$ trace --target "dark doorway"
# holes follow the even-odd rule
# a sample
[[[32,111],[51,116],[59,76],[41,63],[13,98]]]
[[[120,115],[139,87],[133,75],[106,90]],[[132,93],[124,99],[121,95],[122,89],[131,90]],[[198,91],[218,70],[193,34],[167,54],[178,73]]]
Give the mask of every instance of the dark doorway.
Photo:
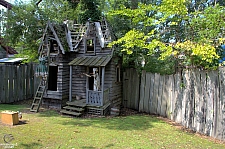
[[[57,91],[57,78],[58,70],[58,66],[49,66],[49,73],[48,86],[48,90]]]

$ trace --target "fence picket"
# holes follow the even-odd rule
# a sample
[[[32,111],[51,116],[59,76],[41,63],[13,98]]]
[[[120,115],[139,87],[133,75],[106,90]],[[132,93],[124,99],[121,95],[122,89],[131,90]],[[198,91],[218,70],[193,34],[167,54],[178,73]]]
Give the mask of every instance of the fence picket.
[[[143,107],[145,112],[149,113],[149,97],[150,93],[149,95],[149,90],[151,83],[150,79],[151,81],[151,79],[148,73],[144,75],[146,76],[145,79],[145,83],[144,94],[144,98]]]
[[[144,104],[145,94],[146,82],[145,78],[146,76],[146,72],[144,71],[142,71],[141,79],[140,94],[139,110],[139,112],[143,112],[144,110]]]

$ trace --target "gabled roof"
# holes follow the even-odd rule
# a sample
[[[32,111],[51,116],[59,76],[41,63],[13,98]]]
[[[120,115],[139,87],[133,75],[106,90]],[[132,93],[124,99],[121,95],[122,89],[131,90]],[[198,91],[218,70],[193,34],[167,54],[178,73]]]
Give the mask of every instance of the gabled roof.
[[[59,38],[55,30],[54,29],[54,28],[51,22],[49,20],[44,31],[43,38],[42,36],[42,41],[39,47],[38,52],[40,52],[41,48],[44,43],[44,41],[47,36],[46,35],[48,31],[49,28],[50,30],[51,31],[52,31],[54,37],[57,42],[58,46],[59,44],[60,49],[64,55],[65,53],[65,51]]]
[[[78,57],[74,59],[74,60],[69,63],[69,65],[73,65],[88,66],[106,66],[111,59],[113,57],[109,56],[101,56],[89,57],[85,56],[87,57],[83,56],[85,57]]]
[[[4,0],[0,0],[0,5],[4,6],[6,8],[11,9],[12,8],[12,4],[11,4],[8,2]]]

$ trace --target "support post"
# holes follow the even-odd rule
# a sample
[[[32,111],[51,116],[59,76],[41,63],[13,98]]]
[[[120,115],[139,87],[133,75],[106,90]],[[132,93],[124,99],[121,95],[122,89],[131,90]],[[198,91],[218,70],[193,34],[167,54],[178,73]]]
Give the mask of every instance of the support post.
[[[89,83],[89,79],[87,75],[86,78],[86,103],[87,105],[89,100],[87,99],[90,97],[88,97]],[[86,67],[86,71],[88,74],[89,70],[89,67]]]
[[[105,105],[104,104],[104,98],[103,100],[104,96],[104,79],[105,71],[105,67],[102,67],[102,79],[101,90],[102,92],[101,97],[102,101],[101,102],[101,106]]]
[[[70,65],[70,82],[69,86],[70,84],[69,91],[69,101],[72,101],[72,65]]]

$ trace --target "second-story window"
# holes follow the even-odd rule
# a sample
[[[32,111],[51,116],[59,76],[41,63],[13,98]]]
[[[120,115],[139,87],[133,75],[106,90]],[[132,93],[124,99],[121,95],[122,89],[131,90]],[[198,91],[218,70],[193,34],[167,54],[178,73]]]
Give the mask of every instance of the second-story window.
[[[95,39],[91,38],[93,39],[86,39],[86,53],[96,54],[95,53]]]

